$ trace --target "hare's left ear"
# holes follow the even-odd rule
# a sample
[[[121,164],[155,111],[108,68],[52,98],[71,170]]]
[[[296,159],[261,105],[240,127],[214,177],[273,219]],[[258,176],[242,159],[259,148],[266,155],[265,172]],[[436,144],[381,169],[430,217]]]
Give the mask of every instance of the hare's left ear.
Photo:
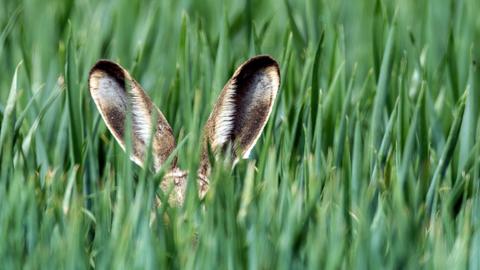
[[[225,150],[225,147],[230,146],[235,159],[239,157],[247,158],[251,150],[256,143],[270,115],[280,84],[280,76],[279,65],[274,59],[269,56],[257,56],[250,59],[241,65],[224,87],[205,126],[205,144],[208,143],[213,151]],[[202,163],[208,167],[206,152],[205,148],[202,155]]]
[[[123,67],[113,62],[106,60],[100,60],[92,67],[89,77],[89,87],[91,95],[106,125],[121,147],[125,150],[126,146],[126,120],[131,116],[131,136],[130,136],[132,148],[131,159],[140,166],[144,166],[144,161],[149,142],[152,141],[153,163],[155,172],[161,167],[170,155],[175,147],[175,141],[171,127],[161,112],[154,104],[142,88]],[[175,166],[175,159],[172,164]],[[152,134],[154,138],[150,138]]]

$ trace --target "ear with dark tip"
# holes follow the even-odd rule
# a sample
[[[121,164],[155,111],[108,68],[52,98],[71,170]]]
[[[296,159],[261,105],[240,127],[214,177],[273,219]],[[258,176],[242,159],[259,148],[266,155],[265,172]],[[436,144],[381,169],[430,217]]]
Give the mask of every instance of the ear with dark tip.
[[[92,68],[89,75],[89,87],[90,93],[106,125],[121,147],[125,150],[125,137],[127,114],[131,113],[132,126],[131,124],[132,153],[130,158],[139,165],[143,167],[146,150],[150,142],[150,138],[154,127],[152,146],[154,167],[157,171],[172,152],[175,147],[175,142],[172,130],[170,126],[161,112],[153,103],[142,88],[130,75],[124,68],[113,62],[106,60],[99,60]],[[155,118],[157,123],[152,123]]]
[[[280,85],[280,76],[279,65],[274,59],[269,56],[257,56],[250,59],[241,65],[224,87],[220,95],[206,124],[204,132],[205,136],[204,149],[202,152],[200,173],[207,174],[209,168],[208,155],[206,150],[209,144],[214,152],[225,150],[226,147],[231,147],[232,154],[235,159],[239,157],[247,158],[252,148],[254,147],[266,124],[273,107],[274,102]]]

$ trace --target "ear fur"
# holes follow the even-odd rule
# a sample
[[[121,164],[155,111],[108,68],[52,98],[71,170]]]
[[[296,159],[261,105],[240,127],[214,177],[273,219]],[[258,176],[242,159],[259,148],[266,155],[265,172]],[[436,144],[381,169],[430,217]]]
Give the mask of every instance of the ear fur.
[[[273,107],[274,102],[280,85],[280,76],[279,65],[274,59],[269,56],[257,56],[248,60],[241,65],[224,87],[206,124],[204,132],[205,136],[205,145],[202,154],[201,168],[200,173],[207,174],[209,165],[208,158],[208,143],[214,152],[225,150],[225,147],[231,147],[232,154],[235,158],[240,157],[247,158],[251,150],[255,145],[265,126]]]
[[[151,134],[154,124],[156,127],[154,133],[152,145],[154,166],[157,171],[175,148],[175,142],[172,130],[170,126],[161,112],[154,104],[142,88],[130,75],[124,68],[113,62],[106,60],[99,60],[92,68],[89,75],[89,85],[90,93],[106,125],[121,147],[125,150],[125,134],[127,113],[131,111],[132,127],[132,150],[131,159],[140,166],[143,166],[146,149],[150,141]],[[151,122],[156,118],[156,123]]]

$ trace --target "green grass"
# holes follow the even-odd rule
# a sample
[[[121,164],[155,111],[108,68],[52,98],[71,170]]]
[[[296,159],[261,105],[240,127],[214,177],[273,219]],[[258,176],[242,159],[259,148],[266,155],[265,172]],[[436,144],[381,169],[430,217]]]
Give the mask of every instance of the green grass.
[[[155,269],[159,268],[204,269],[303,269],[480,269],[480,69],[480,4],[477,0],[327,1],[308,0],[182,1],[78,1],[0,0],[0,260],[2,269]],[[176,134],[180,166],[194,172],[198,164],[200,132],[219,92],[239,64],[255,54],[271,54],[281,65],[282,85],[271,117],[249,160],[241,161],[232,172],[220,161],[215,165],[207,198],[199,203],[194,185],[190,185],[185,207],[153,206],[161,177],[134,165],[115,142],[99,116],[87,88],[88,71],[98,58],[107,58],[120,62],[143,86],[168,119]],[[152,211],[157,217],[150,225]]]

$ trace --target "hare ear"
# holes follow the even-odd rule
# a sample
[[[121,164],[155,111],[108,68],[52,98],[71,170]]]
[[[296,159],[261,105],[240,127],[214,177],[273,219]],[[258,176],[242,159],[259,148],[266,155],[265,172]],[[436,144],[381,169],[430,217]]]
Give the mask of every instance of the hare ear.
[[[272,58],[268,56],[257,56],[250,59],[241,65],[224,87],[207,122],[205,129],[205,136],[213,151],[216,152],[224,148],[229,145],[232,147],[232,153],[235,157],[240,157],[247,158],[249,154],[259,137],[267,121],[272,109],[280,83],[280,75],[278,63]]]
[[[132,126],[132,154],[130,158],[139,165],[143,166],[145,156],[145,152],[150,140],[153,125],[157,125],[154,133],[152,145],[154,167],[157,171],[175,148],[175,142],[172,130],[170,126],[161,112],[153,103],[141,87],[130,75],[126,70],[119,65],[113,62],[105,60],[99,60],[92,68],[89,75],[89,87],[91,95],[106,125],[121,147],[125,150],[125,134],[127,114],[131,112]],[[151,122],[157,119],[155,124]]]

